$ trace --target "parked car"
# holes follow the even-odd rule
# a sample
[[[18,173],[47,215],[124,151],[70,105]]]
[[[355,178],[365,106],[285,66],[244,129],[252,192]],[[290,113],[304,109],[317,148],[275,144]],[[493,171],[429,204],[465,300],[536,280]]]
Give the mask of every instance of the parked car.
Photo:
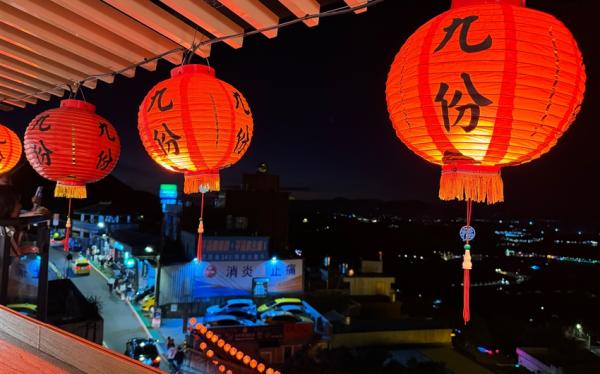
[[[263,313],[261,316],[262,321],[267,324],[278,324],[289,323],[310,322],[314,322],[310,318],[301,315],[295,314],[286,311],[273,310]]]
[[[304,306],[295,304],[290,304],[292,305],[283,305],[279,307],[279,310],[287,312],[298,315],[302,315],[306,316],[307,314],[305,308],[304,310]]]
[[[259,312],[257,313],[263,313],[268,311],[277,309],[280,307],[287,305],[297,305],[301,306],[303,301],[297,298],[278,298],[268,303],[262,305],[258,307],[257,311]]]
[[[237,325],[246,326],[251,326],[254,324],[253,321],[247,319],[241,318],[231,315],[212,315],[204,317],[204,323],[206,327],[225,326],[239,326]]]
[[[37,306],[36,304],[24,303],[18,303],[16,304],[8,304],[7,307],[12,309],[24,315],[31,317],[36,317],[37,313]]]
[[[228,299],[227,302],[221,305],[213,305],[207,308],[206,315],[229,314],[233,311],[243,311],[252,314],[256,314],[256,306],[253,300],[249,299]]]
[[[154,339],[140,338],[134,338],[129,340],[126,344],[126,348],[124,354],[145,364],[155,367],[159,367],[161,359]]]
[[[72,266],[72,270],[74,274],[79,275],[89,275],[91,270],[91,266],[89,262],[86,258],[82,257],[80,257],[75,260]]]
[[[135,293],[134,297],[134,301],[139,303],[141,301],[147,296],[151,294],[154,294],[154,286],[151,286],[144,289],[138,290],[139,291]]]
[[[141,306],[142,311],[148,312],[155,304],[155,296],[154,294],[150,294],[146,296],[142,299]]]

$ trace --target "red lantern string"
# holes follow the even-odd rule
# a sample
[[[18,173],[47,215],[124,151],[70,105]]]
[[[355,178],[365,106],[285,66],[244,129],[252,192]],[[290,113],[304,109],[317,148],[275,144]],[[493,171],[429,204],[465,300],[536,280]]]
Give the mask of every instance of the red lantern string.
[[[71,227],[72,227],[71,220],[70,215],[71,217],[71,204],[72,200],[70,197],[68,200],[68,209],[66,226],[64,242],[64,252],[68,252],[69,250],[69,243]]]
[[[462,266],[464,270],[463,278],[463,318],[465,325],[469,322],[470,318],[470,271],[472,268],[471,256],[470,254],[469,233],[465,237],[465,241],[466,243],[464,247],[465,251]],[[467,228],[471,226],[472,206],[472,201],[470,198],[467,202],[466,224]]]

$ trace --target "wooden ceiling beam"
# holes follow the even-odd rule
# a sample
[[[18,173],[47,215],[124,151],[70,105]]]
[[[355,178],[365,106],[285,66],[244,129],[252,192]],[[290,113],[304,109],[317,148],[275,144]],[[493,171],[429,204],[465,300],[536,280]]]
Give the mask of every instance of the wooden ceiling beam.
[[[34,78],[28,75],[0,66],[0,77],[15,82],[32,87],[37,90],[46,92],[56,96],[60,97],[64,96],[64,89],[60,88],[57,88],[52,85]]]
[[[23,94],[8,88],[1,86],[0,87],[0,96],[3,96],[10,99],[18,101],[23,101],[27,103],[34,104],[38,103],[37,102],[37,98],[26,95]]]
[[[92,41],[92,42],[81,39],[65,31],[61,27],[56,27],[45,22],[22,11],[0,2],[0,22],[4,23],[61,48],[66,49],[86,59],[106,67],[112,71],[118,70],[132,63],[97,46],[98,42]],[[121,74],[132,78],[135,74],[135,69],[130,69]]]
[[[160,34],[127,16],[109,5],[99,1],[79,0],[51,0],[55,3],[77,14],[91,22],[115,33],[155,55],[157,55],[169,50],[176,49],[178,45]],[[164,57],[164,59],[174,64],[180,64],[182,60],[183,52],[170,54]]]
[[[256,29],[261,29],[273,26],[278,25],[279,21],[279,17],[268,8],[258,1],[244,0],[220,0],[220,3],[226,7],[252,26]],[[262,34],[269,38],[273,38],[277,36],[278,29],[274,27],[274,29],[263,31]],[[170,0],[174,2],[178,0]]]
[[[4,24],[0,23],[0,39],[25,49],[35,54],[40,55],[88,75],[102,75],[98,79],[111,84],[114,80],[114,75],[103,75],[112,71],[107,68],[85,59],[80,56],[51,44],[43,40]]]
[[[217,37],[221,37],[236,34],[240,34],[244,32],[243,28],[217,10],[209,4],[203,1],[187,0],[159,0],[211,34]],[[234,48],[241,48],[243,41],[243,37],[225,39],[224,42]]]
[[[190,49],[193,41],[197,42],[210,39],[209,37],[191,27],[176,17],[147,0],[103,0],[103,1],[125,14],[173,41],[181,46]],[[202,57],[209,57],[211,48],[211,44],[206,44],[196,50],[196,54]]]
[[[347,5],[351,7],[354,7],[366,4],[369,1],[365,0],[344,0]],[[363,13],[367,11],[367,7],[365,7],[354,11],[354,13],[358,14]]]
[[[76,82],[73,82],[66,81],[64,77],[61,77],[40,69],[21,61],[0,54],[0,66],[31,77],[44,82],[51,86],[72,84]],[[89,83],[85,87],[95,88],[96,81],[88,81]]]
[[[320,4],[315,0],[278,0],[282,4],[297,17],[300,18],[310,14],[315,14],[319,13],[320,9]],[[318,25],[319,21],[319,18],[313,18],[302,21],[308,26],[311,27]]]
[[[51,96],[47,93],[39,93],[39,91],[29,86],[7,79],[0,77],[0,86],[6,87],[18,92],[22,95],[32,95],[36,97],[45,101],[49,101]]]
[[[104,28],[90,22],[81,16],[66,9],[50,1],[28,0],[20,0],[16,2],[13,0],[0,0],[37,18],[42,22],[49,24],[71,34],[73,38],[78,38],[89,42],[95,45],[96,47],[118,56],[123,60],[127,61],[122,67],[142,60],[154,54],[140,47],[118,35]],[[157,61],[153,60],[141,66],[150,71],[154,71],[156,68]]]
[[[87,74],[82,73],[44,57],[30,52],[24,49],[15,46],[0,39],[0,54],[20,61],[42,70],[63,78],[70,82],[80,81],[87,77]],[[83,85],[89,88],[96,88],[95,80],[85,81]]]

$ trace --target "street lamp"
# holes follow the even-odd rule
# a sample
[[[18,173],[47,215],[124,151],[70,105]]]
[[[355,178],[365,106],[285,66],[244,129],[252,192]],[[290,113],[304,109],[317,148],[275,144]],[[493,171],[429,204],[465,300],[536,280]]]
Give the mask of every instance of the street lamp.
[[[144,248],[144,252],[149,253],[153,253],[154,251],[153,247],[149,246],[147,246]]]

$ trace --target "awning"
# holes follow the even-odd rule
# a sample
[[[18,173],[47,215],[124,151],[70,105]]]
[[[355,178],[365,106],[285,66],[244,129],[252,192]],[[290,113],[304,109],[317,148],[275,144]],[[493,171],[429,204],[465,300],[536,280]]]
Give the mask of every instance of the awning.
[[[91,76],[99,77],[84,82],[83,86],[94,89],[98,80],[112,84],[115,70],[127,77],[135,76],[135,67],[122,71],[129,66],[174,49],[191,47],[204,41],[240,34],[236,37],[223,39],[225,43],[234,48],[242,48],[245,33],[270,27],[319,12],[322,6],[363,6],[368,0],[240,0],[44,0],[0,0],[0,110],[10,110],[16,107],[24,108],[28,104],[35,104],[39,99],[48,101],[52,95],[62,97],[68,88]],[[172,64],[181,64],[183,50],[163,57]],[[207,43],[196,49],[195,54],[204,57],[210,56],[211,44]],[[156,70],[157,60],[151,60],[139,66],[150,71]],[[278,29],[260,31],[267,38],[276,38]],[[302,20],[309,27],[318,25],[318,17]],[[365,6],[355,12],[365,11]]]

